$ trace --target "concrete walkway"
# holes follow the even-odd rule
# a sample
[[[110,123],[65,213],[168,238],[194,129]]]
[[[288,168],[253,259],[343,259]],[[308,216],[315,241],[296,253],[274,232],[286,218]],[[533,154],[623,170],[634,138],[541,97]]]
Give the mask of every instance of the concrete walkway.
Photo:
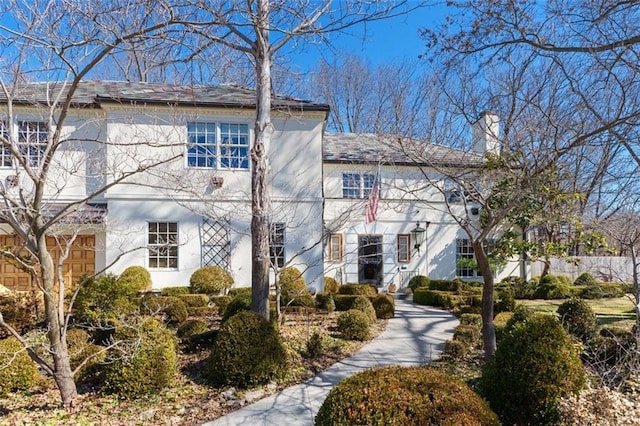
[[[377,366],[396,365],[408,366],[425,364],[439,356],[446,340],[451,339],[454,328],[458,325],[458,321],[451,313],[430,307],[415,305],[409,300],[396,299],[396,308],[395,317],[389,321],[385,331],[379,336],[365,346],[354,355],[333,365],[318,375],[301,384],[290,387],[211,422],[206,423],[207,426],[218,425],[252,425],[306,426],[313,425],[315,416],[331,388],[341,380],[362,370]]]

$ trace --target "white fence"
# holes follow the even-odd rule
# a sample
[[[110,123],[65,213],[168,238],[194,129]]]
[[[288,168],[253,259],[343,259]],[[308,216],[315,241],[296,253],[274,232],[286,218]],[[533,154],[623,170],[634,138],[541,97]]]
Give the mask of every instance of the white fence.
[[[564,259],[551,259],[551,265],[549,273],[556,275],[565,275],[574,279],[584,272],[590,272],[597,280],[607,282],[624,282],[629,283],[633,281],[633,265],[631,257],[615,257],[611,256],[603,257],[593,257],[585,256],[572,258],[571,260],[577,260],[576,264],[569,262]],[[530,276],[540,276],[544,266],[542,262],[532,262],[530,269]]]

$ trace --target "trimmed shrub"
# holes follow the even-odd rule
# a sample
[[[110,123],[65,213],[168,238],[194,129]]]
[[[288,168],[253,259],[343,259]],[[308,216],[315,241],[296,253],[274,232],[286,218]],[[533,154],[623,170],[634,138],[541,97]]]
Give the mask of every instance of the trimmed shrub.
[[[187,320],[188,316],[187,306],[185,304],[181,299],[176,296],[148,296],[143,298],[142,303],[143,313],[146,314],[156,315],[160,314],[164,316],[167,322],[171,324],[180,324]]]
[[[218,307],[214,306],[202,306],[200,307],[187,307],[188,316],[199,317],[211,317],[219,315],[219,311]]]
[[[232,298],[238,295],[251,295],[252,293],[252,288],[250,287],[237,287],[229,290],[227,296],[229,296]]]
[[[339,288],[339,284],[336,279],[329,277],[325,276],[324,279],[324,287],[323,291],[327,293],[337,293]]]
[[[488,426],[499,425],[497,416],[490,410],[485,402],[461,381],[441,371],[419,367],[406,368],[394,366],[363,371],[341,381],[330,392],[315,417],[315,426],[332,425],[481,425]]]
[[[356,309],[361,311],[366,314],[370,324],[375,323],[377,318],[376,312],[370,299],[364,296],[357,296],[354,301],[351,309]]]
[[[179,299],[188,307],[204,307],[208,306],[210,299],[208,295],[204,294],[180,294],[176,296]]]
[[[569,285],[565,282],[568,278],[565,276],[547,275],[540,280],[540,281],[534,295],[535,298],[548,300],[551,299],[561,299],[571,297],[571,291]]]
[[[4,321],[17,331],[22,334],[36,327],[36,319],[33,313],[33,308],[27,298],[18,295],[14,293],[10,293],[0,295],[0,312],[2,313]],[[10,335],[5,329],[4,327],[0,327],[0,339],[7,337]]]
[[[351,309],[340,314],[337,320],[337,328],[346,340],[357,340],[362,341],[368,339],[370,332],[369,328],[370,324],[368,317],[364,312],[355,309]]]
[[[286,267],[280,271],[280,275],[279,279],[281,295],[281,301],[283,306],[305,306],[309,307],[314,306],[313,299],[308,290],[302,274],[296,267]]]
[[[461,315],[460,315],[459,319],[460,323],[460,325],[474,325],[479,328],[483,327],[482,326],[482,318],[481,314],[466,313]]]
[[[574,298],[564,302],[558,307],[557,312],[561,323],[565,330],[570,334],[585,342],[591,338],[595,332],[597,325],[596,315],[592,308],[583,300]]]
[[[433,290],[430,290],[425,287],[420,287],[415,290],[413,298],[414,303],[421,305],[426,305],[440,307],[447,309],[452,309],[459,303],[459,299],[454,295],[450,293]]]
[[[377,317],[379,319],[389,319],[394,317],[395,313],[395,302],[394,298],[390,295],[386,294],[378,294],[372,299],[372,303]]]
[[[37,385],[39,381],[39,373],[38,366],[33,362],[20,342],[14,337],[10,337],[5,339],[0,340],[0,397],[5,397],[8,393],[16,391],[28,391]]]
[[[480,343],[480,330],[477,326],[473,325],[458,325],[454,331],[453,339],[469,346],[474,347]]]
[[[469,346],[460,341],[456,340],[449,340],[445,342],[443,353],[443,356],[450,359],[457,360],[461,360],[467,355]]]
[[[333,295],[332,293],[327,293],[324,292],[316,294],[316,307],[320,309],[325,310],[330,313],[336,310],[336,306]]]
[[[222,323],[226,322],[230,318],[234,315],[242,311],[250,311],[252,303],[252,298],[251,294],[243,293],[239,293],[230,301],[224,312],[222,319]]]
[[[243,311],[233,316],[221,326],[207,363],[207,368],[212,382],[217,385],[224,385],[228,384],[242,388],[252,387],[268,383],[269,381],[281,379],[287,372],[287,359],[286,350],[278,333],[270,323],[256,313],[249,311]]]
[[[624,284],[616,283],[598,283],[596,284],[578,288],[576,296],[585,299],[591,299],[610,298],[621,297],[625,295],[626,289]]]
[[[120,348],[109,351],[108,362],[102,366],[101,378],[103,383],[102,390],[108,394],[117,394],[120,398],[133,399],[147,395],[154,394],[171,384],[178,371],[177,352],[177,345],[172,333],[159,322],[153,319],[142,317],[140,325],[136,327],[119,328],[114,336],[125,343]],[[125,352],[120,351],[124,345]]]
[[[149,291],[152,287],[152,283],[151,276],[148,270],[142,266],[129,266],[119,276],[117,279],[117,285],[129,289],[131,295],[134,296],[143,291]]]
[[[138,281],[129,278],[120,280],[115,275],[107,273],[96,278],[90,278],[82,280],[74,304],[74,312],[77,319],[81,322],[94,322],[103,321],[111,319],[117,319],[135,312],[138,308],[138,294],[142,280]]]
[[[506,312],[501,312],[496,315],[493,320],[494,328],[496,336],[496,340],[499,342],[505,335],[508,331],[507,325],[509,321],[513,316],[513,312],[504,311]]]
[[[353,303],[357,297],[356,295],[334,294],[333,297],[334,303],[337,311],[346,311],[352,308]]]
[[[210,301],[213,302],[214,306],[216,306],[218,310],[218,315],[223,316],[228,306],[233,299],[233,297],[229,295],[226,296],[215,296],[210,298]],[[251,295],[249,292],[249,297],[251,297]]]
[[[597,284],[596,280],[591,273],[587,272],[584,272],[576,278],[573,284],[577,286],[592,286]]]
[[[201,320],[193,319],[194,320],[189,320],[184,323],[177,329],[176,334],[178,338],[183,339],[190,339],[194,335],[201,334],[209,331],[209,327],[205,322]]]
[[[577,348],[554,316],[538,314],[515,326],[510,333],[504,336],[493,357],[485,367],[478,385],[481,394],[487,398],[491,407],[500,417],[504,424],[531,425],[544,425],[557,424],[559,420],[558,402],[561,398],[577,392],[585,385],[584,371]]]
[[[71,369],[74,370],[84,362],[85,363],[75,376],[81,381],[94,372],[95,369],[99,368],[98,364],[104,360],[107,353],[103,351],[104,347],[91,343],[89,333],[82,329],[70,329],[67,333],[67,340]]]
[[[194,271],[190,278],[190,287],[192,293],[201,294],[219,294],[230,288],[233,284],[233,279],[229,273],[220,266],[205,266]]]
[[[494,305],[494,312],[496,313],[508,311],[513,311],[516,305],[515,294],[515,290],[510,287],[506,287],[508,288],[503,288],[497,291],[498,299]]]
[[[186,286],[177,286],[175,287],[166,287],[161,289],[160,295],[163,296],[176,296],[190,294],[190,288]]]
[[[429,278],[423,275],[416,275],[411,278],[407,286],[409,288],[413,291],[414,293],[417,288],[422,287],[428,287],[430,282]]]
[[[459,293],[463,290],[463,283],[459,278],[454,280],[429,280],[428,288],[432,290],[445,291]]]
[[[516,324],[524,322],[533,315],[533,311],[525,305],[517,305],[515,309],[513,310],[512,314],[508,319],[506,325],[507,331],[513,328]]]
[[[322,337],[320,333],[314,332],[306,343],[306,352],[308,356],[312,358],[316,358],[323,354],[324,351]]]
[[[346,284],[339,286],[338,294],[351,295],[375,296],[378,292],[377,288],[373,285],[369,284]]]

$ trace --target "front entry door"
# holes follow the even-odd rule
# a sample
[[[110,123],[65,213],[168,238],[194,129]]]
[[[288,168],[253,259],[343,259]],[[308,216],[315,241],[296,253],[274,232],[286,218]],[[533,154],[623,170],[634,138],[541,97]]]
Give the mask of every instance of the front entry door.
[[[359,283],[370,283],[378,286],[382,286],[383,270],[382,236],[364,235],[366,236],[359,236],[358,245],[358,261],[359,267],[358,271]]]

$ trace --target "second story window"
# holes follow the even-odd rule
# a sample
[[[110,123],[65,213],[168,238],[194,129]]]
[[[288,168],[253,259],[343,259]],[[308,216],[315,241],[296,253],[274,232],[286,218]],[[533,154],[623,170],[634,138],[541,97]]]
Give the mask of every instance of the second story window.
[[[46,123],[40,122],[23,121],[19,123],[18,132],[18,148],[23,158],[31,167],[38,167],[41,165],[47,145],[48,133],[48,127]]]
[[[191,122],[187,124],[188,149],[187,156],[188,167],[223,169],[249,169],[249,129],[247,124],[225,123]]]
[[[343,198],[367,198],[369,195],[373,186],[375,178],[375,174],[365,173],[343,173],[342,178]]]

